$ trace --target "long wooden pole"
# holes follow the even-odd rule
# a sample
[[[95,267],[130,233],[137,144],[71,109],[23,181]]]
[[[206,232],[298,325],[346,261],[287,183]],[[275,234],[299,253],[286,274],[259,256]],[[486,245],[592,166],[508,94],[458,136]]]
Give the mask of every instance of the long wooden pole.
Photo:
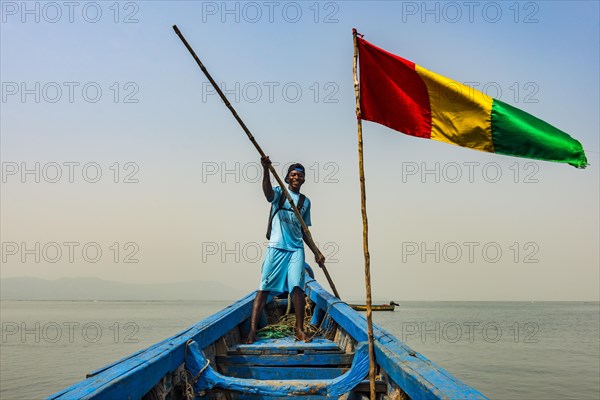
[[[357,121],[358,143],[359,169],[361,196],[361,206],[363,225],[363,247],[365,263],[366,301],[366,313],[370,366],[369,370],[370,392],[370,399],[375,400],[375,369],[376,365],[375,360],[372,315],[371,283],[370,266],[370,256],[368,248],[368,222],[366,208],[366,195],[364,169],[363,154],[362,121],[361,117],[360,100],[359,85],[357,73],[358,55],[357,31],[353,28],[354,56],[353,68],[354,84],[354,88],[356,99],[356,111]]]
[[[196,62],[233,115],[257,150],[262,157],[265,157],[266,155],[248,128],[242,120],[212,77],[185,38],[176,25],[173,28]],[[281,179],[272,165],[269,165],[269,169],[282,189],[282,193],[285,195],[301,225],[307,243],[310,248],[316,257],[322,255],[315,243],[310,232],[301,215],[297,207],[294,203],[284,183]],[[323,262],[318,264],[322,269],[335,296],[340,299],[339,294]]]

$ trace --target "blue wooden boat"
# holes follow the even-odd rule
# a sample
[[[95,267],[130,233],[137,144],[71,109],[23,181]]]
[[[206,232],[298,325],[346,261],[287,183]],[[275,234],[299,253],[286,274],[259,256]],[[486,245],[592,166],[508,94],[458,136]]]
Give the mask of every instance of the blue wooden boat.
[[[252,344],[242,344],[242,339],[248,331],[254,292],[180,333],[89,374],[86,379],[49,397],[54,400],[75,399],[142,399],[146,400],[211,399],[346,399],[350,400],[368,398],[369,389],[368,374],[367,326],[365,318],[345,303],[332,295],[313,279],[308,279],[305,292],[313,308],[311,324],[321,327],[312,341],[300,342],[291,337],[260,339]],[[377,367],[376,393],[379,399],[486,399],[479,391],[463,383],[379,327],[374,326],[375,348]],[[264,323],[285,311],[287,301],[283,299],[271,299],[264,311]]]

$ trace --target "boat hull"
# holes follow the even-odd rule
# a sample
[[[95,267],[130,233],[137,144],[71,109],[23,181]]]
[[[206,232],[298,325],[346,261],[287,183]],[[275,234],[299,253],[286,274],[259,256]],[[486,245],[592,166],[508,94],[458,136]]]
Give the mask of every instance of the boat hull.
[[[186,369],[184,361],[190,341],[195,343],[216,373],[235,380],[236,385],[234,390],[217,387],[195,392],[196,398],[219,399],[286,398],[286,386],[298,378],[309,386],[309,379],[317,379],[321,388],[325,379],[339,380],[352,369],[359,344],[367,341],[366,318],[326,291],[314,280],[308,280],[305,293],[313,306],[311,323],[321,328],[321,347],[308,343],[301,351],[301,342],[275,347],[276,341],[266,341],[264,351],[240,344],[249,327],[249,319],[255,292],[248,295],[212,316],[177,334],[146,349],[89,374],[87,379],[49,397],[49,399],[183,399],[190,390],[193,378]],[[482,394],[459,380],[407,346],[385,330],[375,325],[374,334],[378,376],[376,388],[380,399],[485,399]],[[343,395],[328,396],[326,391],[294,397],[355,399],[362,398],[369,392],[366,377],[351,381],[353,386]],[[257,380],[256,387],[271,386],[281,392],[253,392],[247,384],[249,379]],[[271,302],[266,309],[278,311],[277,302]],[[272,352],[278,348],[282,353]]]
[[[372,311],[392,311],[396,310],[394,305],[384,304],[381,305],[372,305],[371,307]],[[358,304],[349,304],[350,307],[354,310],[363,312],[366,311],[366,305]]]

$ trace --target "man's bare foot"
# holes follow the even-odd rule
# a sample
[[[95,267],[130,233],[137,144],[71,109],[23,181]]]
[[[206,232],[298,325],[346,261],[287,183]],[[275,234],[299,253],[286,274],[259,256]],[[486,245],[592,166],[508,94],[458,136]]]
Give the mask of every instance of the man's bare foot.
[[[296,328],[295,331],[296,338],[297,340],[306,342],[310,340],[310,337],[301,329]]]
[[[245,344],[253,344],[256,338],[256,331],[252,330],[251,330],[246,338],[243,342]]]

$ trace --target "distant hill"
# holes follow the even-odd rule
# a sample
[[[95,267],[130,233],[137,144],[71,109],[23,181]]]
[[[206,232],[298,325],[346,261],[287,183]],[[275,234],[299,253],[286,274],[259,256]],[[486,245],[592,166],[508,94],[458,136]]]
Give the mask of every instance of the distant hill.
[[[135,284],[109,281],[96,278],[63,278],[56,280],[48,280],[36,278],[23,277],[0,279],[0,299],[5,300],[216,300],[236,300],[246,294],[237,289],[232,288],[217,282],[193,281],[175,283],[153,284]]]

